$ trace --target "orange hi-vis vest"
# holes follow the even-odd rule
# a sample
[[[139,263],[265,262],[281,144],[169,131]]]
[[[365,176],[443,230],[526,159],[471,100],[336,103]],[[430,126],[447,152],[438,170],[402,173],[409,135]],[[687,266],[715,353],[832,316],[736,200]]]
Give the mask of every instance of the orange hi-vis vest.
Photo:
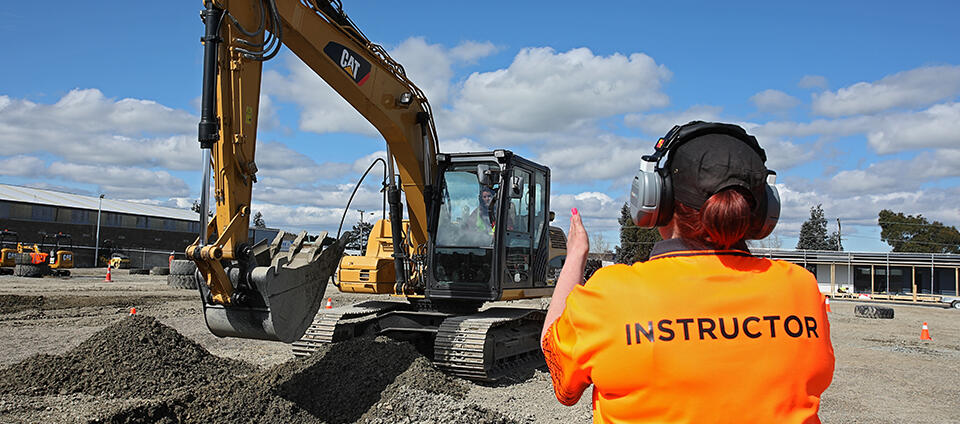
[[[567,406],[577,402],[585,389],[593,383],[594,423],[819,423],[820,396],[833,379],[834,355],[823,299],[812,273],[791,263],[751,256],[745,248],[720,251],[690,249],[679,239],[658,242],[649,261],[632,265],[614,265],[599,269],[585,285],[575,287],[569,295],[562,315],[549,328],[542,345],[558,400]]]

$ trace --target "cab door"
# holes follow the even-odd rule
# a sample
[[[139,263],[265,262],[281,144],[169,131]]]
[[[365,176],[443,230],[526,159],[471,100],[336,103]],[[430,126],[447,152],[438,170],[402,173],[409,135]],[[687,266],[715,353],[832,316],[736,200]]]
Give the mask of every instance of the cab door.
[[[531,206],[533,194],[531,187],[532,173],[526,168],[514,167],[509,181],[507,197],[504,202],[505,206],[501,218],[502,222],[497,225],[502,227],[504,234],[504,253],[502,264],[501,290],[530,287],[532,283],[532,265],[533,237],[531,225]]]

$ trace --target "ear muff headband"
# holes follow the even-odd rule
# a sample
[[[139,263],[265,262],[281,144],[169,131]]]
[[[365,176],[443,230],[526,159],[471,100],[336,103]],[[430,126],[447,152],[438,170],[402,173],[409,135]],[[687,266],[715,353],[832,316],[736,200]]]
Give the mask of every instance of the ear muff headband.
[[[646,229],[666,225],[672,217],[674,201],[672,179],[668,171],[673,152],[681,145],[695,138],[709,134],[723,134],[731,136],[747,144],[766,162],[766,154],[755,138],[738,126],[729,124],[694,121],[682,126],[675,126],[662,138],[658,140],[653,154],[643,156],[640,170],[632,182],[630,196],[631,215],[636,225]],[[760,202],[758,213],[764,219],[748,232],[747,239],[762,239],[770,234],[778,222],[780,213],[780,203],[779,194],[775,186],[776,175],[774,171],[769,170],[764,189],[765,197],[754,201]],[[667,163],[661,168],[660,161],[667,155]]]

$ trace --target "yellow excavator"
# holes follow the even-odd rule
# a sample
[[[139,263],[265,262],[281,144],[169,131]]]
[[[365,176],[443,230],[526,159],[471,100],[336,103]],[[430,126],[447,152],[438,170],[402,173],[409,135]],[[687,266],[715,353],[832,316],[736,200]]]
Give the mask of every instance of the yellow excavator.
[[[0,275],[8,275],[13,273],[13,268],[16,264],[16,258],[23,248],[20,245],[18,233],[5,229],[0,232]]]
[[[201,211],[215,203],[215,213],[211,220],[202,212],[199,239],[186,249],[186,256],[196,263],[206,324],[214,335],[293,342],[295,355],[308,355],[320,345],[363,335],[381,334],[412,341],[442,369],[470,379],[495,380],[514,369],[540,363],[539,335],[545,313],[539,308],[489,302],[549,297],[564,259],[566,239],[561,229],[549,226],[550,169],[505,150],[463,153],[439,152],[433,113],[425,96],[383,48],[371,42],[345,14],[338,0],[207,0],[201,15],[205,25],[200,133],[203,170]],[[262,63],[275,56],[284,44],[378,130],[386,142],[386,193],[389,217],[374,224],[363,256],[342,256],[346,239],[300,233],[286,251],[281,248],[289,236],[281,232],[272,243],[251,244],[248,234],[253,183],[257,182],[255,155]],[[392,297],[318,312],[328,282],[337,271],[336,287],[343,292],[386,294]]]

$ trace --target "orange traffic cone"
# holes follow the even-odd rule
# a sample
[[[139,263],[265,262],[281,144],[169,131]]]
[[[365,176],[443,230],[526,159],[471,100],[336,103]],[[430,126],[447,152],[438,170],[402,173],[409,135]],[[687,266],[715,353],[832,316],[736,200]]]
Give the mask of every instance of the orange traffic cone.
[[[929,332],[927,323],[925,321],[922,326],[921,334],[920,339],[923,340],[932,340],[932,339]]]
[[[129,313],[131,316],[136,315],[137,311],[135,307],[131,307],[129,311]]]
[[[825,306],[826,312],[832,312],[831,310],[830,303],[830,299],[831,298],[827,297],[825,299]]]
[[[325,307],[327,309],[332,309],[332,298],[330,298],[328,297]]]
[[[111,268],[112,267],[108,266],[107,271],[104,282],[112,282],[111,275]]]

